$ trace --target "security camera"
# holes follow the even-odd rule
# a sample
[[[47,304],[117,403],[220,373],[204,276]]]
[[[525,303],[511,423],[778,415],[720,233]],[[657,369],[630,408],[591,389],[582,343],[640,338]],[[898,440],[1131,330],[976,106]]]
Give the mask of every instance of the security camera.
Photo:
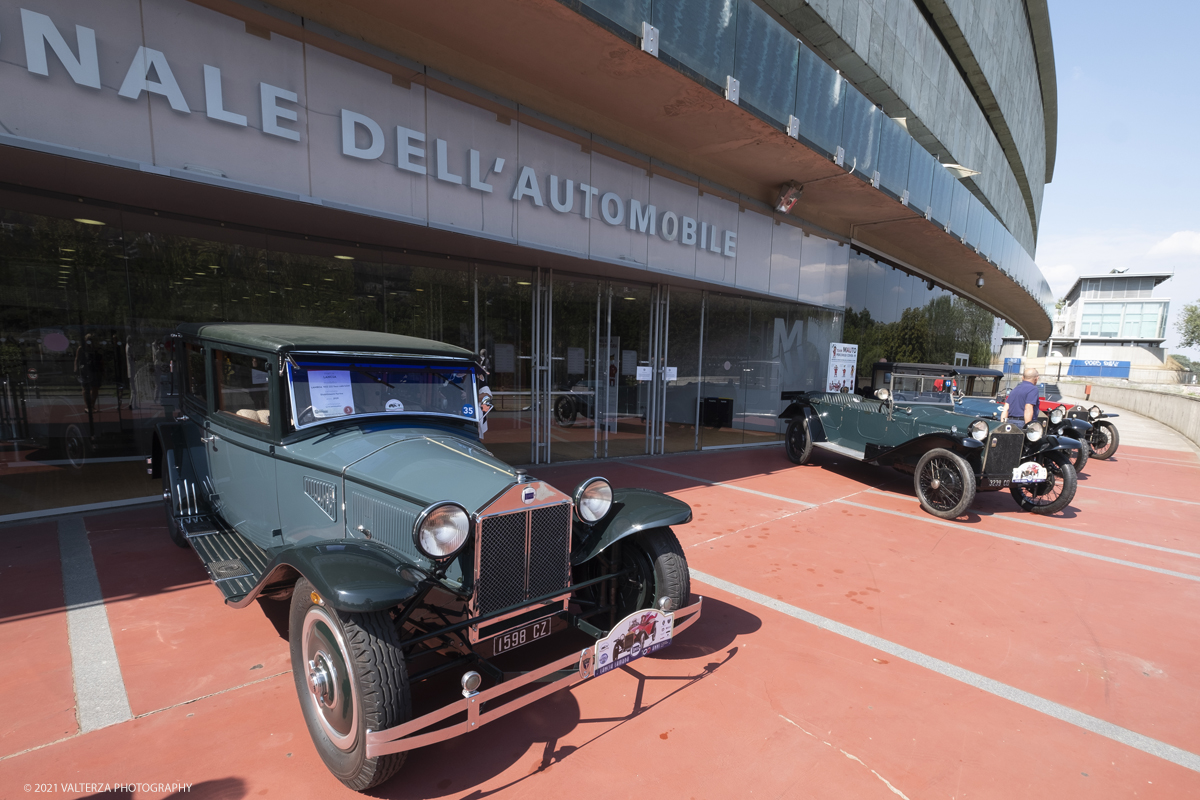
[[[978,288],[982,288],[985,284],[985,281],[982,275],[983,274],[979,274],[975,283]]]

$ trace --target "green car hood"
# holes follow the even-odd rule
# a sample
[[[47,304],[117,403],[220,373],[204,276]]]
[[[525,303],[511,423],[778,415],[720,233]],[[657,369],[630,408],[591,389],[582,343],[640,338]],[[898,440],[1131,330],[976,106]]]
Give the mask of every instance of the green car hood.
[[[473,513],[516,480],[513,469],[491,455],[479,444],[435,428],[405,427],[374,430],[347,428],[286,446],[279,451],[289,460],[316,465],[323,471],[344,474],[346,479],[398,495],[422,507],[443,499],[457,502]]]

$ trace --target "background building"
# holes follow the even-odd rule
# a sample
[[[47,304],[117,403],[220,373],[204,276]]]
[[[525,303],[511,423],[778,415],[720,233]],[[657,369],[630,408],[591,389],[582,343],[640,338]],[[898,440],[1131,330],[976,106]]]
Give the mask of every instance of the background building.
[[[301,0],[26,0],[0,8],[0,89],[9,100],[0,139],[0,348],[0,435],[9,444],[0,476],[0,502],[8,512],[154,494],[141,469],[152,426],[173,408],[169,331],[183,321],[250,320],[368,328],[431,337],[482,352],[501,403],[485,444],[514,464],[776,443],[780,390],[822,388],[830,342],[860,342],[862,358],[988,360],[995,317],[1032,339],[1049,338],[1053,298],[1033,258],[1043,186],[1053,173],[1056,100],[1052,45],[1044,2],[944,3],[910,0],[856,4],[695,0],[508,0],[396,4]]]

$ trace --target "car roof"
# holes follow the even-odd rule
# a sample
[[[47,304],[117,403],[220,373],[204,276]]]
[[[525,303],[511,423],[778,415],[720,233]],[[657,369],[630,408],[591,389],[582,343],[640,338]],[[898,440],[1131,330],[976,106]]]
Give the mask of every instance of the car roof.
[[[389,352],[461,359],[475,359],[474,354],[469,350],[437,341],[409,336],[370,331],[299,325],[242,323],[187,323],[179,326],[178,330],[185,335],[230,344],[277,352],[333,350],[331,351],[377,353]]]
[[[906,369],[921,370],[935,370],[950,375],[1002,377],[1004,373],[1002,371],[984,367],[956,366],[942,364],[895,362],[878,362],[872,366],[876,370],[885,369],[889,371],[901,371]]]

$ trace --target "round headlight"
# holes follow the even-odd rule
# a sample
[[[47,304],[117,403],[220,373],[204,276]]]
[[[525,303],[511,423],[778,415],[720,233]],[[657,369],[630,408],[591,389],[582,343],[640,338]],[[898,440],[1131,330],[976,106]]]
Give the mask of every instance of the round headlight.
[[[1101,410],[1099,406],[1093,405],[1088,411],[1088,415],[1089,419],[1095,419],[1099,418],[1101,414]]]
[[[974,420],[969,427],[970,434],[975,440],[984,441],[988,434],[988,425],[982,420]]]
[[[1062,422],[1066,413],[1061,405],[1051,410],[1049,416],[1051,423],[1056,425]]]
[[[470,518],[463,507],[455,503],[441,503],[429,507],[419,516],[414,527],[414,541],[418,549],[429,558],[436,560],[444,560],[456,554],[466,542],[470,529]]]
[[[1028,440],[1032,442],[1038,441],[1042,438],[1044,431],[1042,424],[1039,422],[1034,421],[1025,426],[1025,435]]]
[[[602,519],[611,509],[613,494],[610,484],[602,478],[592,478],[580,485],[575,492],[574,501],[578,515],[585,523],[594,523]]]

